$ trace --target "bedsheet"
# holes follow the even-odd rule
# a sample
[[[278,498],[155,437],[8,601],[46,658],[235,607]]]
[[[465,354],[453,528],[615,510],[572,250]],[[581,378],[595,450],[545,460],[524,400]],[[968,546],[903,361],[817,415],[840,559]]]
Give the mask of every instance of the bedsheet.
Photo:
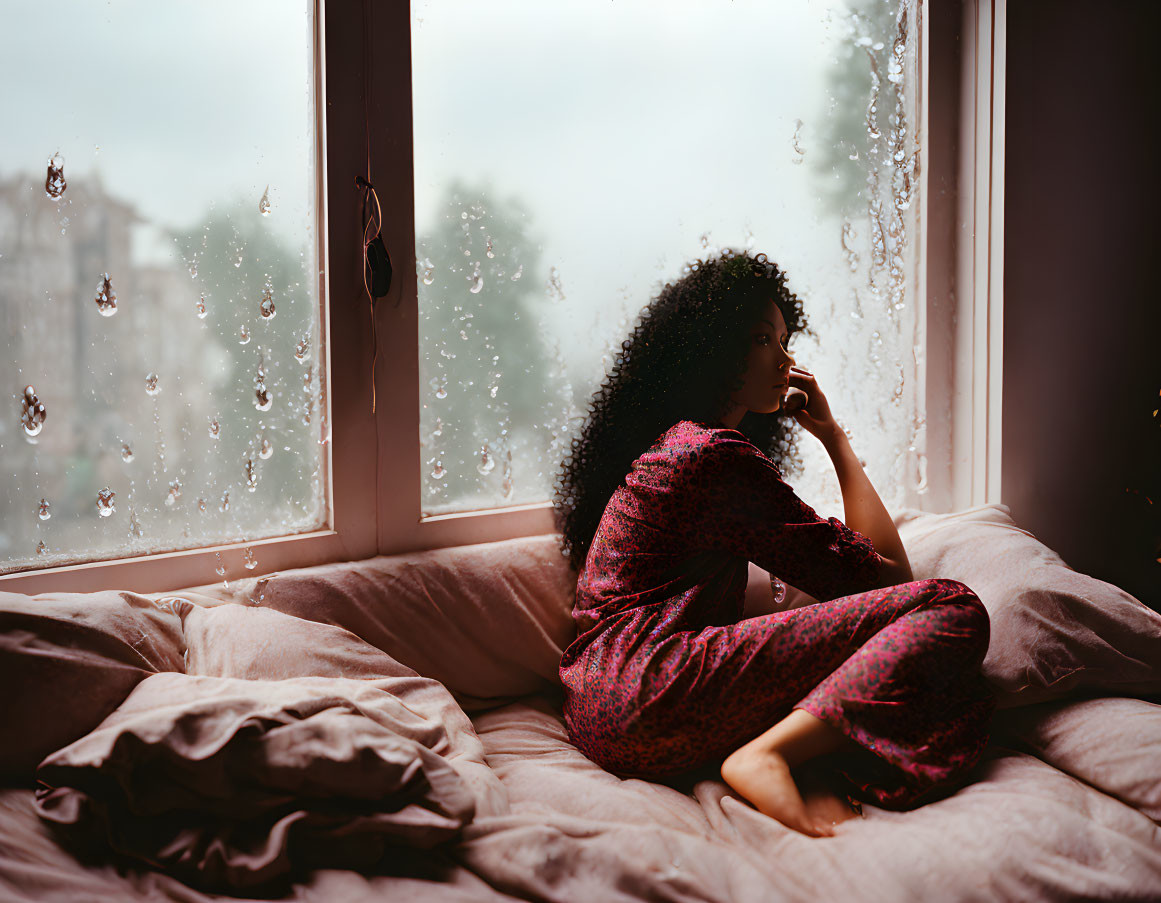
[[[568,740],[556,697],[536,694],[471,718],[490,766],[508,791],[509,811],[476,817],[456,840],[431,850],[395,850],[370,870],[319,869],[301,875],[279,895],[204,895],[165,875],[127,862],[86,865],[60,847],[34,812],[31,789],[0,790],[0,899],[94,901],[264,899],[347,901],[397,899],[444,901],[623,901],[1016,900],[1161,900],[1161,827],[1145,813],[1020,749],[1001,731],[965,785],[951,796],[909,812],[892,812],[864,804],[864,817],[841,823],[834,838],[810,838],[789,830],[751,807],[711,773],[672,783],[617,779],[585,758]],[[1161,705],[1135,711],[1161,731]],[[1036,726],[1021,722],[1025,741]]]

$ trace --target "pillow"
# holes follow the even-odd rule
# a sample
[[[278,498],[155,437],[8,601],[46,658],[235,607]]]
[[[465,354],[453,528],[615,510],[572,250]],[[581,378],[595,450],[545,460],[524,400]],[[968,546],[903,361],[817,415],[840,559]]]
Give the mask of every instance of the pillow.
[[[934,514],[903,508],[894,517],[916,580],[936,577],[960,580],[978,594],[991,619],[990,645],[981,669],[997,691],[998,709],[1031,704],[1099,691],[1106,695],[1138,697],[1161,693],[1161,616],[1119,587],[1073,570],[1058,555],[1012,521],[1006,505],[985,505],[948,514]]]
[[[432,747],[445,741],[442,728],[370,681],[309,677],[264,681],[165,673],[148,676],[94,731],[48,757],[37,769],[36,809],[70,847],[88,852],[106,844],[119,854],[146,862],[202,889],[234,891],[264,885],[296,868],[370,867],[394,846],[429,848],[454,838],[475,813],[472,796],[453,768]]]
[[[94,593],[48,593],[31,596],[0,592],[0,684],[3,688],[0,721],[4,728],[4,740],[0,744],[0,777],[9,782],[30,782],[36,764],[53,751],[84,735],[116,708],[139,682],[152,673],[183,670],[183,642],[180,623],[174,612],[158,608],[148,597],[128,592],[111,591]]]
[[[577,579],[560,552],[556,534],[537,536],[303,568],[271,576],[260,589],[254,580],[235,582],[232,594],[212,585],[191,590],[199,600],[215,597],[253,603],[303,619],[343,627],[410,668],[445,685],[466,712],[486,710],[536,692],[559,692],[560,655],[576,635],[571,613]]]
[[[1140,699],[1121,697],[1103,697],[1063,702],[1056,701],[999,713],[993,721],[993,735],[1011,741],[1049,764],[1134,807],[1161,824],[1161,705]]]
[[[360,680],[391,695],[419,718],[410,737],[445,758],[473,794],[477,815],[507,814],[510,810],[507,791],[488,765],[482,744],[469,718],[442,683],[421,675],[344,629],[261,608],[230,603],[206,609],[179,598],[172,601],[183,628],[188,650],[188,674],[257,680],[281,680],[302,677],[337,677]]]

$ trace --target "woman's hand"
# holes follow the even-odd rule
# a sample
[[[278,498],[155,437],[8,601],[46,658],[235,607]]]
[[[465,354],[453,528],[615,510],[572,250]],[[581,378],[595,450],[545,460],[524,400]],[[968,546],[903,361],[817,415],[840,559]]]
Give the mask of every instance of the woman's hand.
[[[838,427],[834,419],[828,403],[813,374],[799,367],[792,366],[789,376],[789,389],[783,408],[788,413],[805,429],[821,441],[829,438]]]

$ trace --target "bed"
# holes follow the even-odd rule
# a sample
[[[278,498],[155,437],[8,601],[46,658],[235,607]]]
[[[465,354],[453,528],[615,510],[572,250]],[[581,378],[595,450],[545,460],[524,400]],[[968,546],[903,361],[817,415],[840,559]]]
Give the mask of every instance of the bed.
[[[0,899],[7,901],[395,900],[478,901],[1161,900],[1161,615],[1117,587],[1073,570],[995,504],[949,513],[893,512],[917,579],[953,578],[972,586],[990,611],[992,636],[983,669],[1000,697],[989,747],[965,784],[921,808],[897,813],[864,803],[863,816],[841,823],[832,839],[801,836],[755,810],[722,782],[715,767],[667,781],[621,780],[588,760],[568,741],[556,666],[574,631],[570,613],[574,580],[551,535],[326,565],[169,593],[0,594],[0,680],[4,689],[0,752]],[[791,587],[779,604],[758,572],[747,595],[747,615],[815,601]]]

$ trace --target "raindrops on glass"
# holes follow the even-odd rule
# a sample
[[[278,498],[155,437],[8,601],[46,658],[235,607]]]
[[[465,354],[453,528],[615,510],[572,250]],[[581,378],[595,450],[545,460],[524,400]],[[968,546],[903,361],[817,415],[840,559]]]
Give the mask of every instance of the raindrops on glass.
[[[430,382],[436,398],[441,400],[447,397],[446,378],[447,377],[441,376],[433,378]]]
[[[435,425],[432,431],[432,436],[437,438],[443,435],[443,423],[441,418],[437,417],[435,423]]]
[[[795,119],[795,129],[792,141],[792,146],[796,156],[791,160],[795,164],[801,164],[805,154],[805,150],[801,145],[801,130],[804,124],[801,119]]]
[[[95,294],[94,300],[101,315],[107,317],[114,315],[117,310],[116,293],[111,284],[109,273],[103,273]]]
[[[469,291],[474,294],[478,294],[483,289],[483,277],[480,270],[480,261],[474,262],[474,269],[472,273],[468,278],[470,285]]]
[[[565,300],[565,294],[562,286],[558,270],[555,266],[550,268],[550,273],[547,287],[550,295],[558,301]]]
[[[786,585],[778,578],[772,575],[771,578],[771,588],[774,595],[774,602],[779,605],[783,603],[786,595]]]
[[[220,577],[225,577],[226,569],[221,557],[221,552],[214,553],[217,564],[215,568],[215,573]]]
[[[244,567],[249,570],[252,570],[257,567],[258,563],[255,559],[251,548],[248,547],[244,549]]]
[[[521,278],[523,270],[523,266],[524,265],[520,264],[514,274],[510,278],[511,281],[517,281]]]
[[[106,487],[97,493],[96,505],[98,513],[101,517],[107,517],[111,515],[115,512],[115,492]]]
[[[431,473],[431,477],[436,480],[443,480],[447,472],[443,465],[441,460],[437,460]]]
[[[32,385],[27,385],[24,390],[22,401],[22,425],[27,436],[34,437],[40,433],[46,418],[46,408],[39,400]]]
[[[45,521],[51,518],[50,510],[51,506],[49,502],[43,498],[40,501],[38,509],[38,516],[41,521]]]
[[[495,468],[495,462],[491,454],[489,446],[486,441],[482,447],[480,455],[480,460],[477,466],[477,471],[482,475],[489,475]]]
[[[197,509],[200,513],[204,514],[207,510],[207,506],[204,498],[198,498],[196,504]]]
[[[53,155],[48,162],[45,186],[46,195],[51,199],[59,200],[67,187],[67,181],[63,173],[64,157],[58,152]]]
[[[273,319],[276,315],[275,305],[272,296],[272,284],[268,279],[264,285],[263,296],[260,305],[260,313],[263,319],[267,320]]]
[[[41,540],[37,542],[36,551],[38,555],[42,555],[47,554],[48,548],[44,541]]]
[[[251,339],[250,333],[248,327],[244,324],[240,327],[239,334],[239,344],[244,345],[248,344]]]
[[[255,584],[251,600],[253,604],[260,605],[264,600],[265,590],[270,578],[269,576],[259,577]]]
[[[264,411],[270,410],[272,403],[272,395],[269,391],[265,383],[265,375],[264,358],[260,353],[260,358],[255,379],[255,406],[257,410]]]
[[[220,422],[216,419],[210,419],[208,429],[208,434],[212,439],[217,440],[220,436],[221,429]]]
[[[247,458],[245,466],[245,471],[246,487],[249,492],[255,492],[257,487],[258,477],[252,458]]]
[[[313,368],[308,367],[303,376],[303,392],[308,395],[310,395],[312,391],[312,386]]]
[[[219,505],[219,510],[224,513],[230,510],[230,506],[229,490],[223,492]]]
[[[204,295],[198,299],[195,305],[197,315],[199,319],[204,319],[207,315],[208,312],[206,307]]]
[[[852,245],[853,241],[857,235],[850,222],[845,222],[842,228],[842,245],[844,253],[850,269],[853,272],[857,270],[859,262],[859,256]]]
[[[263,216],[269,216],[271,205],[268,195],[269,191],[269,186],[268,184],[259,202],[258,207],[259,213]]]
[[[309,335],[305,335],[296,345],[294,355],[296,359],[301,363],[305,363],[310,357],[310,346]]]
[[[258,453],[258,458],[265,460],[270,458],[273,453],[273,446],[269,439],[264,436],[261,441]]]
[[[175,480],[169,484],[169,490],[164,503],[169,507],[173,507],[182,494],[181,481]]]
[[[150,396],[157,396],[160,392],[158,377],[155,373],[150,373],[146,376],[145,383],[145,391]]]
[[[136,510],[131,508],[130,511],[128,529],[128,535],[134,538],[141,538],[143,531],[136,517]]]
[[[420,265],[420,272],[422,279],[423,285],[431,285],[434,280],[434,265],[429,258],[424,258]]]

